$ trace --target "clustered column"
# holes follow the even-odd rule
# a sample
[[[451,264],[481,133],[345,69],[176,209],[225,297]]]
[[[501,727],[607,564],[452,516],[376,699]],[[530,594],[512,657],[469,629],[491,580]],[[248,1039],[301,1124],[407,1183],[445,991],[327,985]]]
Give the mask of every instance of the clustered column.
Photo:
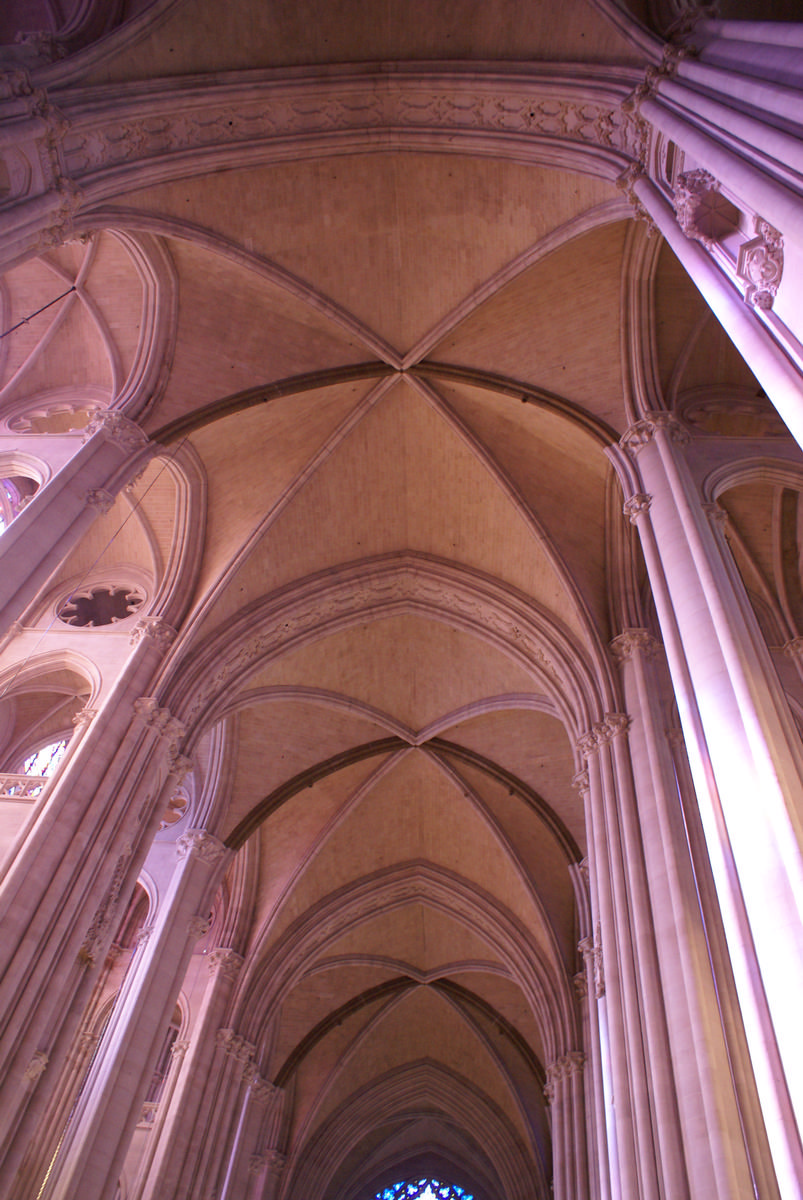
[[[782,1194],[795,1197],[803,1171],[803,1156],[798,1129],[803,1112],[803,1080],[799,1067],[799,1018],[794,997],[803,994],[803,863],[799,801],[803,779],[803,750],[763,638],[724,541],[713,528],[683,456],[687,436],[668,413],[656,413],[635,424],[621,441],[636,467],[644,490],[630,498],[624,508],[639,530],[687,744],[707,847],[715,880],[754,1069]]]

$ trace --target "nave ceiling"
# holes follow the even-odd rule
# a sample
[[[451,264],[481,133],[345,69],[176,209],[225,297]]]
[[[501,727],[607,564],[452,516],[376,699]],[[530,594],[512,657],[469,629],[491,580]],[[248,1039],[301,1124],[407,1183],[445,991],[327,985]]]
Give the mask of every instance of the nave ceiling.
[[[286,1139],[299,1195],[361,1197],[410,1162],[449,1169],[479,1197],[549,1194],[550,1150],[543,1096],[546,1064],[578,1046],[577,943],[587,924],[581,868],[588,845],[576,739],[622,701],[609,641],[629,623],[655,628],[643,567],[607,451],[637,416],[629,348],[634,293],[661,402],[702,433],[775,432],[767,399],[666,247],[650,237],[596,159],[514,161],[487,149],[383,146],[288,152],[286,162],[257,160],[124,181],[78,219],[80,237],[12,265],[0,291],[4,328],[73,286],[77,289],[4,340],[0,379],[3,419],[25,439],[75,433],[94,411],[130,397],[130,414],[163,449],[70,554],[28,620],[30,643],[91,661],[102,638],[101,672],[123,654],[128,630],[62,630],[52,616],[59,599],[89,575],[138,583],[180,633],[164,667],[161,699],[187,723],[195,766],[188,814],[157,836],[165,845],[195,822],[239,849],[239,866],[215,910],[247,960],[234,1003],[240,1033],[256,1046],[262,1074],[288,1091]],[[99,89],[215,72],[258,73],[267,92],[278,72],[349,63],[553,64],[582,84],[580,62],[636,79],[640,51],[595,5],[498,3],[301,5],[189,0],[160,10],[147,37],[108,36],[104,54],[55,65],[97,98]],[[788,568],[798,511],[782,478],[721,497],[736,532],[739,563],[772,645],[800,634],[803,609]],[[32,691],[10,719],[69,724]],[[763,528],[784,508],[787,533],[768,550]],[[741,428],[720,402],[736,393],[744,401]]]

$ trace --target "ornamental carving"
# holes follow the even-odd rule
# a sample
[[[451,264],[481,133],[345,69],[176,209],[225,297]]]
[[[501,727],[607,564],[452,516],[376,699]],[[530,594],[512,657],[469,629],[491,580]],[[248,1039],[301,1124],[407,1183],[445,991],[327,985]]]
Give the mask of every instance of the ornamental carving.
[[[620,663],[630,660],[637,654],[647,658],[655,657],[659,649],[659,644],[653,636],[645,629],[628,629],[611,641],[610,647],[615,659]]]
[[[72,723],[76,730],[76,733],[80,733],[85,730],[97,714],[98,710],[85,707],[73,716]]]
[[[219,947],[212,950],[206,960],[210,974],[221,977],[232,982],[237,978],[245,959],[233,950],[226,947]]]
[[[30,1082],[36,1082],[47,1067],[49,1060],[48,1054],[43,1051],[37,1050],[34,1053],[23,1075],[24,1080]]]
[[[100,488],[87,491],[85,497],[85,501],[88,507],[95,509],[102,515],[107,515],[115,503],[115,497],[105,489]]]
[[[249,1065],[253,1058],[256,1048],[253,1044],[248,1042],[231,1028],[223,1028],[217,1031],[216,1043],[226,1054],[245,1066]]]
[[[196,940],[204,936],[209,932],[212,923],[211,918],[207,915],[199,914],[192,917],[188,923],[187,929],[191,939]]]
[[[577,748],[583,758],[587,759],[596,751],[608,744],[626,731],[630,724],[630,717],[625,714],[607,713],[602,721],[596,723],[591,729],[580,736],[577,741]]]
[[[90,965],[94,963],[96,955],[106,937],[117,910],[117,904],[131,856],[131,845],[126,845],[117,861],[110,885],[105,897],[95,915],[77,957],[82,965]]]
[[[762,218],[755,217],[756,236],[739,247],[737,262],[737,276],[745,282],[745,301],[765,311],[771,309],[782,278],[784,259],[782,234]]]
[[[422,73],[397,80],[384,74],[377,89],[375,75],[342,77],[338,87],[317,78],[273,85],[269,95],[238,83],[213,102],[172,94],[156,112],[153,98],[149,98],[150,112],[145,111],[138,96],[120,104],[121,114],[101,120],[76,115],[63,139],[63,155],[67,173],[76,179],[120,164],[194,151],[200,155],[245,144],[280,142],[293,137],[347,131],[418,130],[513,133],[555,138],[617,150],[635,158],[643,155],[647,133],[644,123],[607,98],[571,95],[571,87],[541,80],[501,81],[496,78],[465,80],[444,78],[441,71],[437,80],[427,79]]]
[[[595,995],[597,999],[601,999],[605,994],[605,976],[601,936],[601,927],[598,921],[595,933],[592,950],[593,974],[595,989]]]
[[[83,442],[87,441],[94,435],[99,433],[127,453],[132,454],[148,445],[148,437],[139,426],[119,412],[107,410],[102,410],[92,415],[84,431]]]
[[[167,650],[176,638],[177,634],[176,630],[161,618],[157,616],[145,616],[139,620],[131,634],[130,641],[131,645],[135,645],[144,640],[152,642],[160,649]]]
[[[687,238],[698,241],[709,249],[739,228],[739,210],[720,193],[720,184],[709,172],[701,168],[693,170],[679,174],[674,192],[674,202],[678,223]]]
[[[671,412],[654,411],[634,423],[625,431],[620,440],[621,447],[636,456],[647,445],[653,441],[658,431],[663,431],[673,443],[684,446],[690,442],[689,433]]]
[[[154,732],[171,747],[175,747],[176,743],[185,733],[185,726],[172,716],[169,709],[160,707],[155,697],[141,697],[134,702],[134,712],[142,720],[146,727]]]
[[[195,829],[187,832],[179,838],[176,847],[178,859],[193,858],[208,865],[216,865],[227,852],[227,847],[215,837],[204,830]]]
[[[629,520],[631,524],[636,524],[639,518],[649,512],[652,500],[652,496],[648,494],[638,493],[626,500],[623,506],[623,513]]]

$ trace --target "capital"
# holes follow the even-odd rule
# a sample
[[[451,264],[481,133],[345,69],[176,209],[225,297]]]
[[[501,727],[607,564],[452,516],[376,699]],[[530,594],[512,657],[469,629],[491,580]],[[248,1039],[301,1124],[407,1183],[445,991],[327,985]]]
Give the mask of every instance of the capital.
[[[209,972],[214,976],[219,976],[231,981],[235,980],[241,969],[244,961],[243,957],[230,948],[224,947],[218,947],[211,951],[206,960]]]
[[[716,502],[705,502],[702,506],[711,523],[714,528],[724,529],[728,521],[728,514],[726,510]]]
[[[85,501],[87,506],[97,510],[101,515],[105,515],[110,511],[114,504],[115,498],[110,492],[102,488],[88,490],[85,495]]]
[[[130,636],[130,644],[135,645],[144,640],[152,641],[160,649],[167,650],[177,636],[176,630],[161,618],[157,616],[145,616],[138,621]]]
[[[620,439],[621,447],[635,456],[654,439],[659,431],[664,432],[672,442],[685,446],[690,440],[688,432],[672,413],[664,411],[654,411],[635,422],[623,433]]]
[[[640,654],[644,657],[654,657],[658,651],[660,645],[653,636],[645,629],[627,629],[611,641],[610,647],[615,659],[619,662],[627,661],[633,658],[636,654]]]
[[[187,928],[189,936],[192,940],[197,940],[204,936],[209,932],[212,923],[209,915],[197,914],[190,919]]]
[[[627,714],[607,713],[603,720],[594,726],[594,731],[598,745],[606,745],[627,731],[631,721]]]
[[[216,1036],[216,1044],[227,1054],[245,1066],[251,1062],[256,1048],[253,1044],[248,1042],[232,1028],[228,1027],[219,1029]]]
[[[629,518],[631,524],[636,524],[639,518],[648,512],[650,508],[652,500],[651,494],[637,493],[628,499],[623,506],[623,514]]]
[[[177,855],[179,859],[192,858],[209,865],[216,865],[227,852],[227,847],[218,839],[204,830],[200,829],[190,830],[179,838],[176,844]]]
[[[589,775],[587,770],[582,770],[574,775],[572,781],[573,786],[582,797],[590,790],[590,784]],[[578,747],[583,755],[587,755],[594,747],[593,738],[590,743],[584,741],[583,738],[588,738],[591,736],[587,734],[578,740]]]
[[[91,722],[97,714],[97,710],[85,707],[75,714],[72,719],[72,723],[78,733],[82,732]]]
[[[148,445],[148,437],[139,426],[121,413],[113,410],[100,410],[92,415],[84,431],[84,443],[96,434],[100,434],[128,454],[132,454]]]
[[[803,637],[797,637],[784,644],[783,648],[783,652],[785,656],[793,660],[798,659],[803,659]]]

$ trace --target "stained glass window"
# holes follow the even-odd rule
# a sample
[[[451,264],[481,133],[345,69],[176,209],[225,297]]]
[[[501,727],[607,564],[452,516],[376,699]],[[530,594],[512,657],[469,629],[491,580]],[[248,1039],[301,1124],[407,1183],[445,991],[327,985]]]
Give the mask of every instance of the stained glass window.
[[[41,748],[25,760],[23,768],[23,774],[41,777],[48,777],[55,772],[63,756],[67,746],[67,740],[63,739]]]
[[[376,1195],[375,1200],[473,1200],[473,1195],[457,1185],[426,1177],[421,1179],[400,1181],[384,1189]]]

